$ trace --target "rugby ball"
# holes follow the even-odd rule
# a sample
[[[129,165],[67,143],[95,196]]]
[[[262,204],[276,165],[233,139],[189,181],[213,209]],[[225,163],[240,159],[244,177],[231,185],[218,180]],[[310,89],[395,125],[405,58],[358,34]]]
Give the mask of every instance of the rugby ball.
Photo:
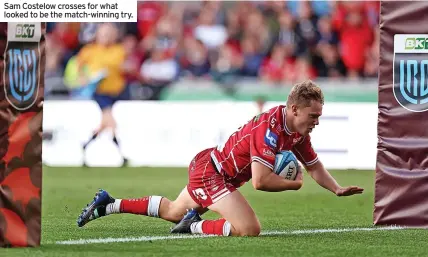
[[[273,171],[278,175],[288,180],[295,180],[300,169],[297,158],[295,156],[291,151],[282,151],[278,153],[277,152],[275,159],[275,165]]]

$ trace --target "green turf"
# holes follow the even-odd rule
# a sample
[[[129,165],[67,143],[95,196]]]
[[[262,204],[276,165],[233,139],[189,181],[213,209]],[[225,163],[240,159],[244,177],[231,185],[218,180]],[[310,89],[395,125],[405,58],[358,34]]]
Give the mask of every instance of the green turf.
[[[424,230],[372,231],[314,234],[263,236],[256,238],[238,238],[226,237],[135,242],[81,245],[56,245],[56,241],[77,239],[138,237],[145,236],[170,236],[169,231],[171,224],[154,218],[132,215],[112,215],[92,222],[83,228],[77,228],[76,219],[82,207],[91,199],[98,188],[106,189],[114,196],[119,198],[136,197],[155,194],[174,198],[187,182],[187,173],[185,169],[133,168],[122,169],[106,168],[45,168],[43,184],[42,247],[32,249],[0,249],[0,256],[167,256],[314,256],[318,257],[323,256],[426,256],[425,240],[428,236],[428,232]],[[263,231],[290,231],[300,229],[314,229],[368,227],[372,227],[374,172],[364,171],[336,171],[332,173],[342,185],[358,185],[365,188],[365,194],[344,198],[337,197],[320,187],[306,174],[304,186],[300,191],[294,192],[271,193],[256,191],[248,183],[240,190],[247,198],[255,210],[261,222]],[[203,217],[216,218],[214,214],[208,213]]]

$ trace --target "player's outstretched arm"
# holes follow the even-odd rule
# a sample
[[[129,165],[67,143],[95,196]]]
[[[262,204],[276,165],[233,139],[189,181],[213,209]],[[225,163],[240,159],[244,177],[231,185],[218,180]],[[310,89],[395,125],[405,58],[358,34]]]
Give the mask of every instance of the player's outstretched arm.
[[[253,161],[251,165],[252,171],[252,181],[253,187],[257,190],[271,192],[277,192],[289,190],[299,190],[302,186],[303,183],[301,174],[299,174],[295,181],[288,180],[274,173],[271,169],[257,161]]]
[[[327,170],[326,170],[321,161],[317,161],[314,165],[306,166],[306,169],[312,178],[321,186],[334,193],[338,196],[348,196],[356,194],[362,194],[364,189],[357,186],[343,187],[340,186]]]

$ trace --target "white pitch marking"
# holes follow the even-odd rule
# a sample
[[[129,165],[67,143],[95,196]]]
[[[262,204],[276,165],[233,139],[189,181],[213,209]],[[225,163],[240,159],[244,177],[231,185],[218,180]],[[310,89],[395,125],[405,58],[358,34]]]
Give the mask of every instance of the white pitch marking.
[[[190,239],[210,237],[216,237],[212,235],[173,235],[171,236],[146,236],[136,237],[114,238],[83,239],[74,240],[58,241],[54,242],[55,244],[68,245],[98,244],[107,243],[130,242],[143,242],[148,241],[167,240],[186,239]],[[270,235],[285,235],[306,234],[329,233],[341,233],[345,232],[366,231],[394,230],[405,229],[405,227],[393,226],[387,226],[389,227],[353,228],[322,229],[303,230],[281,231],[270,231],[262,232],[261,235],[269,236]]]
[[[272,231],[262,232],[261,235],[285,235],[302,234],[306,234],[327,233],[335,233],[346,232],[363,231],[367,231],[388,230],[394,230],[405,229],[405,227],[395,226],[387,226],[389,227],[365,228],[348,228],[328,229],[324,229],[304,230],[284,231]]]

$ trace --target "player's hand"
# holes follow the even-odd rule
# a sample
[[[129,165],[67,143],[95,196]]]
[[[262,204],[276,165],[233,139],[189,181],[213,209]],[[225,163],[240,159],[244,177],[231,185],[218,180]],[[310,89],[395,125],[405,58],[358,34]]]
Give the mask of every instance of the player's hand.
[[[339,196],[350,196],[356,194],[362,194],[364,190],[364,189],[357,186],[350,186],[348,187],[341,187],[336,191],[336,195]]]
[[[303,172],[300,170],[299,170],[296,177],[295,181],[299,183],[301,188],[303,185]]]
[[[298,171],[295,181],[302,181],[303,183],[303,173],[300,169],[300,171]]]

